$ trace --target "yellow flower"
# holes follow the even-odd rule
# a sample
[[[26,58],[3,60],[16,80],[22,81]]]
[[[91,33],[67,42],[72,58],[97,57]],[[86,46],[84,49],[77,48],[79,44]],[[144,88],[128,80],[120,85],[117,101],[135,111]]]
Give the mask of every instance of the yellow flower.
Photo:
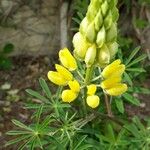
[[[111,77],[107,79],[102,82],[101,83],[100,85],[103,89],[107,89],[112,87],[117,83],[121,82],[121,77]]]
[[[69,81],[68,84],[71,90],[77,93],[80,91],[80,86],[77,80],[73,80],[75,81]]]
[[[61,97],[62,97],[63,102],[68,102],[69,103],[73,101],[77,98],[78,94],[71,90],[64,90],[62,93]]]
[[[65,79],[68,81],[72,80],[73,78],[73,76],[67,69],[60,65],[56,64],[55,63],[55,67],[58,73],[60,73],[64,78]]]
[[[119,65],[120,65],[121,61],[122,60],[118,59],[116,60],[106,67],[104,69],[102,73],[102,76],[105,78],[107,78],[111,76],[112,74],[112,73],[116,72]]]
[[[100,102],[100,100],[98,96],[96,95],[90,95],[92,96],[88,96],[86,100],[87,103],[89,107],[94,108],[98,107],[98,106]]]
[[[87,94],[90,95],[94,95],[97,89],[96,85],[94,84],[90,84],[92,85],[87,86]]]
[[[59,51],[59,58],[64,67],[65,67],[71,71],[75,70],[77,68],[77,64],[75,59],[72,55],[67,48],[65,48]]]
[[[58,85],[67,85],[67,82],[60,73],[53,71],[49,71],[47,75],[49,80],[54,83]]]
[[[111,88],[105,91],[110,95],[115,96],[116,96],[120,95],[127,91],[127,85],[125,84],[119,83],[117,84]]]

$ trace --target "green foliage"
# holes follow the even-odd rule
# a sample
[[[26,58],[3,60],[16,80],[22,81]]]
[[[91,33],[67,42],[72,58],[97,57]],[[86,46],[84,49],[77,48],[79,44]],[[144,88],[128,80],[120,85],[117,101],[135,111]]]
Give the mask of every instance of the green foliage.
[[[106,108],[105,103],[106,97],[104,97],[102,89],[98,89],[98,96],[101,96],[99,109],[83,108],[80,102],[86,97],[78,96],[78,100],[72,103],[63,103],[61,99],[62,88],[60,85],[54,94],[49,86],[43,78],[39,78],[40,91],[35,91],[31,89],[27,89],[26,92],[33,98],[37,100],[37,103],[29,103],[24,107],[27,109],[34,110],[31,124],[27,125],[26,124],[16,120],[11,120],[16,127],[16,130],[8,131],[7,135],[15,136],[16,138],[6,143],[6,147],[13,144],[18,144],[18,150],[26,149],[33,150],[33,149],[54,150],[93,150],[150,150],[150,119],[140,120],[137,116],[130,120],[125,113],[125,105],[130,104],[136,106],[140,106],[140,99],[134,95],[137,94],[150,94],[150,90],[144,87],[140,86],[139,82],[137,82],[141,73],[145,73],[146,69],[141,65],[147,57],[147,55],[140,52],[140,46],[132,50],[134,46],[132,39],[119,37],[118,42],[120,46],[118,53],[116,57],[120,59],[126,67],[123,77],[123,82],[128,83],[128,91],[120,96],[109,96],[114,116],[109,116],[106,112]],[[74,30],[78,30],[78,26],[85,15],[90,0],[76,0],[74,8],[77,13],[73,19],[76,22]],[[74,74],[80,79],[80,83],[84,83],[85,71],[85,64],[82,65],[81,62],[77,61],[78,65],[78,70]],[[94,72],[94,78],[90,81],[99,86],[102,79],[100,67]],[[127,7],[128,14],[130,12],[131,4],[129,0],[124,0],[123,2]],[[144,28],[146,24],[141,22],[137,23],[139,28]],[[140,5],[147,0],[139,0]],[[81,93],[85,92],[81,87]]]
[[[8,59],[8,54],[10,54],[14,49],[14,45],[10,43],[6,44],[3,48],[1,52],[0,50],[0,69],[11,69],[12,65],[11,59],[9,57]]]

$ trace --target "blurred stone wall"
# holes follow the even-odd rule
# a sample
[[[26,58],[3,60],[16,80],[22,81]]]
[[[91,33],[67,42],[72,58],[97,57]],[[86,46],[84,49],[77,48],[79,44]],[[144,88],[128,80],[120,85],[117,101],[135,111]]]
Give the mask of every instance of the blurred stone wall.
[[[40,55],[51,54],[56,53],[57,49],[58,51],[60,47],[60,27],[59,18],[60,20],[59,14],[60,16],[59,7],[60,7],[59,0],[0,0],[0,50],[7,43],[11,43],[15,46],[15,50],[12,55],[20,55],[18,54],[25,55],[23,54]]]

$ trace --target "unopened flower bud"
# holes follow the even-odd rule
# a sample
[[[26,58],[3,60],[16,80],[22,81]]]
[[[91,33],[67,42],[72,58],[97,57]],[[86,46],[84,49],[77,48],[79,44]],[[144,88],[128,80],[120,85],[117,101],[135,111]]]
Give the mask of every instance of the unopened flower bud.
[[[94,43],[91,47],[89,47],[86,53],[85,58],[85,62],[88,68],[89,67],[92,65],[93,65],[94,62],[96,57],[96,47]]]
[[[95,28],[98,32],[99,31],[101,26],[102,26],[103,22],[103,17],[101,13],[101,11],[100,9],[96,16],[94,20],[95,26]]]
[[[112,10],[112,21],[115,22],[117,21],[119,17],[119,13],[117,8],[115,6]]]
[[[117,36],[117,26],[114,22],[109,29],[106,34],[106,41],[109,42],[114,42],[116,40]]]
[[[79,31],[84,35],[86,33],[89,23],[88,19],[87,18],[86,16],[81,22],[80,25]]]
[[[86,39],[91,43],[93,43],[94,42],[96,37],[96,33],[94,25],[94,21],[88,26],[86,34]]]
[[[105,16],[109,7],[107,0],[105,0],[101,6],[103,16]]]
[[[86,52],[89,46],[89,44],[80,32],[78,32],[74,35],[73,40],[74,50],[74,54],[80,59],[84,59]]]
[[[107,30],[111,27],[112,23],[112,15],[111,10],[110,10],[104,20],[104,25],[106,30]]]
[[[106,45],[105,44],[99,49],[98,56],[98,62],[101,67],[103,67],[109,63],[110,61],[110,53]]]
[[[116,42],[112,43],[107,44],[107,46],[109,50],[111,59],[114,57],[118,50],[118,43]]]
[[[106,34],[104,26],[99,30],[99,31],[97,35],[96,43],[99,48],[102,47],[105,41],[105,38]]]

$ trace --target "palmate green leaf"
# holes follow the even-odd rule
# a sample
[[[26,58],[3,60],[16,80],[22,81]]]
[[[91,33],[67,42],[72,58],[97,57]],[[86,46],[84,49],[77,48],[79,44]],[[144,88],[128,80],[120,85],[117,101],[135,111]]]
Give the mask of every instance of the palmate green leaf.
[[[129,73],[128,75],[125,71],[124,73],[124,77],[126,81],[127,81],[130,86],[134,85],[133,84],[133,83],[129,75]]]
[[[109,122],[106,126],[105,136],[109,141],[111,143],[115,143],[116,139],[115,138],[115,134],[111,124]]]
[[[132,95],[128,93],[125,93],[121,96],[124,97],[125,100],[135,105],[139,106],[140,105],[140,101],[136,98],[132,96]]]
[[[19,130],[12,130],[5,133],[8,135],[20,135],[31,134],[33,133],[29,131]]]
[[[134,137],[138,138],[139,141],[140,136],[139,131],[135,124],[131,123],[132,124],[128,124],[124,126],[127,130],[131,132]]]
[[[83,135],[85,136],[80,137],[78,141],[79,141],[74,149],[74,150],[78,150],[80,145],[81,145],[83,141],[87,138],[87,135]]]
[[[77,18],[73,17],[72,20],[74,20],[74,22],[77,22],[75,23],[80,24],[81,20],[80,20]]]
[[[23,150],[26,146],[27,148],[27,145],[33,141],[36,137],[33,136],[31,137],[22,144],[20,146],[17,150]]]
[[[126,68],[130,67],[135,64],[145,59],[147,56],[146,54],[142,54],[142,55],[135,59],[125,67],[128,67]]]
[[[41,79],[40,77],[39,82],[44,92],[48,98],[52,99],[52,95],[50,90],[46,82],[42,77]]]
[[[26,140],[24,139],[28,139],[33,135],[22,135],[24,136],[20,136],[12,140],[9,141],[4,145],[7,146],[18,143],[21,141]]]
[[[24,124],[17,120],[13,119],[12,122],[17,126],[24,129],[31,131],[34,131],[32,129]]]
[[[135,72],[146,72],[146,70],[142,68],[127,68],[126,71]]]
[[[84,145],[79,147],[77,150],[87,150],[89,148],[93,148],[93,145],[89,144],[84,144]]]
[[[77,12],[77,14],[81,20],[84,18],[83,14],[81,12]],[[81,22],[81,21],[80,20],[80,22]]]
[[[49,123],[54,121],[54,118],[53,120],[51,115],[49,116],[47,116],[42,123],[40,128],[39,129],[39,130],[43,130],[45,128],[49,125]]]
[[[37,99],[41,100],[46,103],[49,103],[49,100],[43,96],[41,95],[37,92],[33,90],[29,89],[27,89],[26,92],[34,97],[39,98]]]
[[[136,116],[132,119],[136,126],[143,132],[145,132],[145,127],[141,122],[137,116]]]
[[[115,99],[115,103],[117,108],[120,113],[124,113],[124,107],[123,100],[119,99]]]
[[[56,145],[58,150],[66,150],[62,144],[55,138],[51,136],[49,136],[49,141],[50,141],[54,144]]]
[[[35,115],[37,124],[39,124],[41,115],[43,110],[43,105],[41,105],[37,111]]]
[[[129,87],[128,90],[130,92],[138,93],[145,94],[150,94],[150,89],[145,88],[141,87],[137,87],[133,86],[135,87]]]
[[[141,47],[139,46],[135,48],[132,52],[127,60],[126,59],[125,65],[129,64],[129,63],[134,57],[138,52],[139,51]]]

